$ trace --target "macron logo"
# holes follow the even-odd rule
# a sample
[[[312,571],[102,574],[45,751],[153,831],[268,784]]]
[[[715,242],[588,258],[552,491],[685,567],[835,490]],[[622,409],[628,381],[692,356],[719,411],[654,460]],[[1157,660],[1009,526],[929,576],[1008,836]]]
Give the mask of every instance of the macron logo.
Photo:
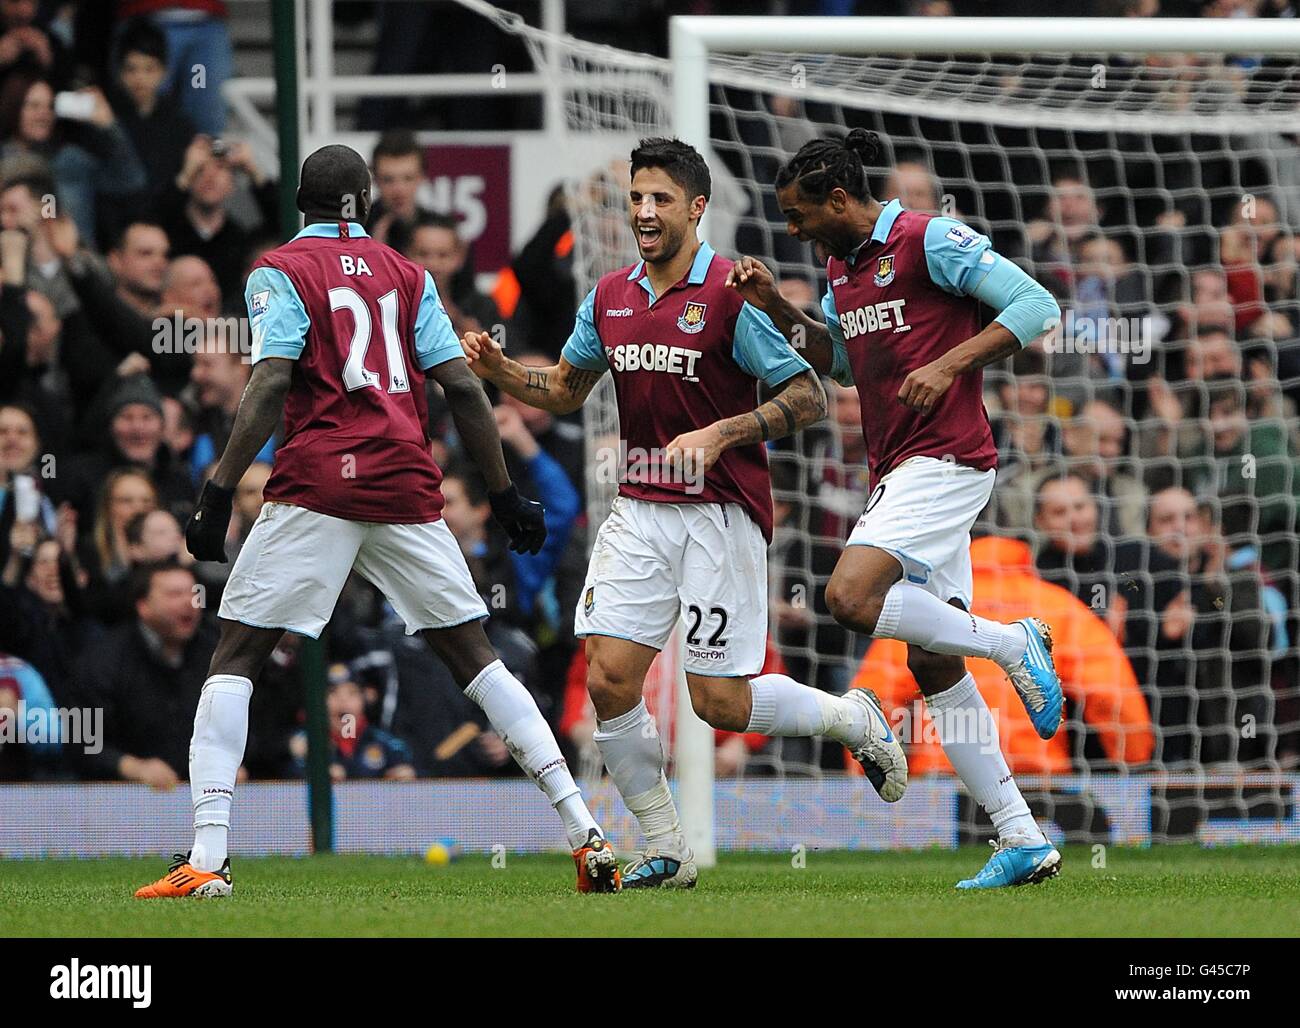
[[[51,970],[50,996],[55,999],[88,999],[131,1000],[134,1008],[141,1009],[151,1006],[151,965],[81,965],[77,958],[73,958],[68,965],[55,965]]]
[[[831,283],[832,286],[840,286],[848,283],[848,279],[847,274],[836,278]]]
[[[619,317],[628,317],[634,314],[633,308],[628,307],[620,309],[606,309],[605,316],[614,318]]]

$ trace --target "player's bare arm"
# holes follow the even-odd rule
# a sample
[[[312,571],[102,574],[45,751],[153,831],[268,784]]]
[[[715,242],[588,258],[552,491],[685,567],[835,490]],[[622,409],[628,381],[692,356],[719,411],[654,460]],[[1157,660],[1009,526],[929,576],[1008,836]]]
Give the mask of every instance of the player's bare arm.
[[[903,405],[928,414],[958,376],[977,370],[1007,357],[1021,349],[1021,343],[1009,329],[995,321],[978,334],[955,347],[942,357],[910,373],[900,388],[898,398]]]
[[[557,414],[568,414],[580,408],[604,372],[577,368],[562,356],[558,364],[545,368],[528,367],[505,356],[501,346],[486,332],[468,332],[461,341],[469,367],[480,377],[491,382],[503,391],[532,406]]]
[[[783,438],[825,418],[827,413],[827,398],[817,373],[805,371],[784,382],[776,395],[751,412],[716,422],[703,428],[677,436],[666,448],[665,457],[670,465],[680,463],[700,473],[707,472],[727,449]]]
[[[291,383],[294,361],[285,358],[267,357],[255,364],[238,409],[230,437],[212,480],[218,487],[234,489],[278,425],[283,414],[285,399]]]
[[[434,366],[428,374],[442,387],[459,436],[474,463],[479,469],[490,493],[500,493],[511,485],[503,453],[496,419],[489,401],[478,378],[472,373],[467,362],[453,359]]]
[[[281,420],[293,373],[293,361],[285,358],[268,357],[255,364],[238,409],[230,437],[213,477],[203,485],[195,510],[184,529],[187,549],[197,559],[226,563],[225,539],[229,525],[235,488]]]
[[[813,318],[792,304],[779,292],[778,283],[770,270],[757,258],[745,256],[736,261],[727,278],[728,287],[736,289],[746,301],[769,316],[775,326],[819,374],[830,375],[833,359],[833,348],[831,336],[825,324]]]

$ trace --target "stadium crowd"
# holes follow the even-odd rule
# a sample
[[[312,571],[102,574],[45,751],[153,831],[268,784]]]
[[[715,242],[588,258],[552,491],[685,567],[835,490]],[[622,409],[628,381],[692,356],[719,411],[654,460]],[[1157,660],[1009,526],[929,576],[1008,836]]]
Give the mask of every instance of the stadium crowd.
[[[214,75],[230,66],[217,3],[124,2],[90,47],[61,20],[40,19],[35,0],[0,0],[0,707],[102,709],[103,748],[0,744],[0,780],[123,779],[168,789],[185,778],[192,716],[215,642],[215,612],[229,564],[194,563],[181,533],[202,480],[226,442],[251,367],[222,318],[243,318],[243,280],[256,257],[277,243],[274,181],[247,144],[222,136],[224,111],[175,76],[178,49],[209,55]],[[986,400],[1001,455],[998,485],[973,547],[978,608],[1002,621],[1037,613],[1052,622],[1069,709],[1068,731],[1041,741],[999,676],[979,673],[1014,771],[1295,766],[1300,759],[1300,546],[1297,541],[1300,374],[1300,231],[1259,180],[1251,203],[1128,210],[1099,199],[1087,165],[1056,167],[1033,219],[1018,232],[970,219],[1057,294],[1071,320],[1128,317],[1148,322],[1152,360],[1141,363],[1049,335],[986,377]],[[559,418],[500,396],[496,415],[514,481],[547,507],[548,545],[535,557],[509,552],[438,395],[429,395],[435,457],[444,469],[445,515],[492,614],[488,635],[507,665],[534,693],[574,755],[590,757],[592,723],[571,623],[586,569],[588,468],[581,415]],[[867,501],[859,407],[853,390],[831,385],[831,418],[799,438],[771,447],[777,531],[771,556],[769,665],[830,692],[869,684],[897,717],[925,717],[899,645],[853,637],[825,615],[824,588],[843,540]],[[514,774],[508,750],[443,667],[366,582],[353,576],[325,639],[334,779]],[[557,188],[534,233],[486,294],[478,289],[473,249],[451,216],[425,207],[425,153],[409,130],[385,130],[371,155],[378,200],[369,231],[430,270],[457,332],[500,326],[522,363],[553,363],[577,308],[572,199]],[[304,642],[287,634],[254,692],[245,774],[269,779],[304,773]],[[719,774],[846,767],[843,753],[719,734]],[[943,170],[919,153],[900,153],[876,183],[876,195],[925,211],[941,210]],[[738,237],[738,247],[808,269],[783,281],[791,298],[819,317],[822,283],[805,252],[792,256],[771,242],[779,216],[767,231]],[[276,438],[239,484],[226,554],[233,561],[259,512]],[[917,732],[913,772],[943,771],[943,756]]]

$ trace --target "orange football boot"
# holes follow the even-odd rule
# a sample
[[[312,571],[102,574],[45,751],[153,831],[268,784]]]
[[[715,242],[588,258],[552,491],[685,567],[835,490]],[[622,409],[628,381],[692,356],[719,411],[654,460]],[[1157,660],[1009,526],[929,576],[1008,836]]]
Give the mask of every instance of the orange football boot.
[[[135,898],[145,899],[164,898],[213,898],[230,896],[232,891],[232,881],[229,858],[225,860],[218,872],[200,871],[189,864],[189,854],[175,854],[167,874],[156,882],[142,887],[135,892]]]

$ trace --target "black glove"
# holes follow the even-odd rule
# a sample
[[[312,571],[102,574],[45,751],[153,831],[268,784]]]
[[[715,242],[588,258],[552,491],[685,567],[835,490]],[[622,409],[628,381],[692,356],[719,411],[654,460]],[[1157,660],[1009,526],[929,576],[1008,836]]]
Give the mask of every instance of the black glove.
[[[225,541],[232,512],[234,489],[221,487],[207,479],[202,489],[194,513],[186,524],[185,535],[187,549],[196,560],[226,563]]]
[[[510,539],[510,550],[520,553],[535,554],[540,551],[546,539],[547,531],[544,519],[544,510],[541,503],[522,496],[512,483],[505,491],[488,496],[493,516],[506,532]]]

